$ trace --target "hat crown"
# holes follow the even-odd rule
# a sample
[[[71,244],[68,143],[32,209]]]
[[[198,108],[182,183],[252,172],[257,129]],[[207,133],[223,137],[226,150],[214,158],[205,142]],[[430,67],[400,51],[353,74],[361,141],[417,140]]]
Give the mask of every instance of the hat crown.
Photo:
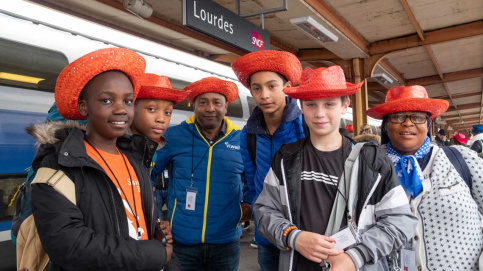
[[[403,99],[416,98],[423,98],[427,99],[429,98],[426,90],[423,86],[413,85],[415,86],[400,86],[394,87],[389,89],[386,96],[386,102],[394,101]]]
[[[310,84],[315,82],[319,89],[344,89],[347,87],[344,72],[340,66],[332,66],[327,68],[324,67],[313,70],[309,67],[305,68],[302,74],[301,85]]]
[[[146,73],[143,77],[141,85],[141,87],[157,87],[168,88],[172,88],[169,80],[168,77],[158,75],[150,73]]]

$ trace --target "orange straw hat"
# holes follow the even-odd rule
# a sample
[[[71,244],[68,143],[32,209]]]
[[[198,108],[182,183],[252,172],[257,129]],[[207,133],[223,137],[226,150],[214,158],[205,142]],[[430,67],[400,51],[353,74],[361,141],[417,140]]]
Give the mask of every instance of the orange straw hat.
[[[303,70],[300,87],[288,87],[283,90],[289,96],[296,99],[304,100],[325,99],[350,95],[358,91],[364,81],[358,84],[354,84],[346,82],[343,70],[340,66],[333,66],[326,68],[319,68],[314,70],[308,67]]]
[[[160,99],[172,101],[174,105],[178,104],[180,102],[185,99],[190,92],[185,90],[178,90],[172,89],[170,82],[168,77],[158,75],[150,73],[145,73],[142,79],[141,87],[137,98],[142,99]]]
[[[430,118],[436,117],[444,113],[448,109],[449,105],[447,101],[440,99],[430,99],[425,88],[421,86],[415,85],[413,86],[398,86],[389,89],[386,96],[385,102],[366,111],[366,114],[371,117],[377,119],[382,119],[386,115],[398,112],[413,111],[430,112]]]
[[[262,51],[257,51],[249,53],[239,58],[231,64],[232,68],[239,80],[246,88],[250,89],[249,80],[250,77],[253,73],[261,71],[269,71],[278,73],[282,75],[295,86],[299,84],[302,71],[302,67],[298,58],[291,53],[283,51],[269,50]]]
[[[183,89],[192,92],[185,98],[191,103],[193,103],[196,97],[201,94],[212,92],[221,94],[225,96],[228,104],[236,100],[238,96],[238,88],[236,84],[230,81],[221,80],[221,79],[213,77],[208,77],[192,83]]]
[[[130,79],[133,86],[134,95],[135,99],[140,89],[141,78],[144,73],[146,63],[144,58],[140,55],[130,50],[121,48],[106,48],[92,52],[81,57],[66,66],[60,74],[57,80],[55,90],[55,101],[59,112],[64,118],[74,120],[86,119],[78,112],[78,101],[80,93],[88,82],[96,76],[104,72],[114,70],[120,71],[126,74]]]

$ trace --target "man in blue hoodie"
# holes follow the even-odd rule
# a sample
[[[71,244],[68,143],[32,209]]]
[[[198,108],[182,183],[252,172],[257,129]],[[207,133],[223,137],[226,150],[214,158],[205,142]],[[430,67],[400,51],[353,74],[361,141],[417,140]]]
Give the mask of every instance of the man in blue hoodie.
[[[297,104],[297,100],[288,97],[283,93],[283,88],[298,85],[300,80],[302,70],[301,63],[295,55],[282,51],[265,50],[250,53],[243,56],[232,63],[232,67],[240,82],[249,89],[257,105],[242,131],[240,138],[241,151],[245,168],[246,185],[244,187],[244,193],[242,206],[244,210],[251,210],[250,206],[255,202],[262,190],[265,177],[270,167],[272,157],[279,149],[281,145],[294,142],[304,137],[301,111]],[[258,247],[258,261],[262,271],[267,270],[278,270],[279,250],[258,234],[258,228],[256,222],[255,240]]]
[[[194,108],[194,115],[179,125],[169,128],[164,135],[167,143],[164,148],[157,151],[157,159],[153,172],[160,175],[169,164],[171,169],[168,192],[168,218],[171,224],[174,243],[174,252],[178,257],[183,270],[215,270],[238,271],[241,228],[239,224],[241,212],[243,162],[240,152],[240,128],[225,117],[229,104],[238,98],[238,89],[235,83],[212,77],[208,77],[189,85],[184,89],[191,91],[187,98]]]

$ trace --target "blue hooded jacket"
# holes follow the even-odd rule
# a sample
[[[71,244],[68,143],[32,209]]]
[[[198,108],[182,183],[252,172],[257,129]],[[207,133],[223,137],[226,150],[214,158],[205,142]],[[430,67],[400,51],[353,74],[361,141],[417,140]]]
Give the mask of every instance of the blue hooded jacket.
[[[244,189],[243,201],[252,205],[252,207],[262,190],[263,186],[264,180],[270,168],[272,158],[282,145],[294,142],[305,137],[302,122],[302,116],[301,111],[297,104],[297,100],[286,96],[286,105],[284,109],[280,125],[272,137],[266,134],[263,112],[258,106],[254,109],[252,114],[247,122],[247,125],[243,128],[240,139],[241,152],[245,169],[245,173],[246,183]],[[247,142],[247,133],[256,134],[256,165],[253,164],[248,151]],[[255,224],[256,228],[255,233],[255,237],[257,244],[261,245],[270,246],[269,242],[258,234],[257,225]]]
[[[225,117],[226,129],[226,135],[210,146],[195,125],[195,116],[194,115],[179,125],[169,128],[164,136],[167,141],[165,147],[157,151],[157,158],[154,169],[155,174],[161,174],[169,163],[171,168],[168,192],[168,216],[172,229],[172,235],[174,240],[184,245],[193,245],[202,243],[215,244],[224,244],[236,241],[241,237],[241,228],[238,224],[242,214],[240,203],[242,199],[242,183],[243,163],[240,151],[240,128]],[[188,210],[186,204],[187,190],[191,185],[191,174],[193,178],[193,187],[196,191],[195,210]]]

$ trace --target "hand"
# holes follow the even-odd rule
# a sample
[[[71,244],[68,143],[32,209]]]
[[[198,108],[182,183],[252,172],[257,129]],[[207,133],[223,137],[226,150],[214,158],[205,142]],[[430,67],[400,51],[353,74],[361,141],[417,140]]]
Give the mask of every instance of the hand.
[[[319,263],[328,258],[328,256],[333,256],[338,255],[344,252],[342,249],[336,250],[332,248],[335,246],[335,240],[329,237],[315,233],[303,231],[297,236],[295,247],[296,245],[296,250],[306,258],[314,262]]]
[[[241,204],[242,212],[242,219],[241,217],[240,222],[242,222],[250,220],[252,217],[252,212],[251,205],[247,203],[243,203]]]
[[[152,191],[155,192],[156,190],[155,186],[154,188],[153,186]]]
[[[166,240],[168,244],[172,244],[173,240],[172,239],[171,228],[168,221],[165,221],[161,220],[160,223],[160,227],[162,231],[165,236]]]
[[[167,244],[166,247],[166,253],[167,251],[166,255],[167,255],[166,259],[166,263],[170,261],[168,260],[170,260],[173,253],[173,248],[172,244]]]
[[[344,253],[334,256],[329,256],[327,260],[328,263],[330,263],[330,270],[333,271],[356,271],[356,268],[354,263],[348,254]]]

